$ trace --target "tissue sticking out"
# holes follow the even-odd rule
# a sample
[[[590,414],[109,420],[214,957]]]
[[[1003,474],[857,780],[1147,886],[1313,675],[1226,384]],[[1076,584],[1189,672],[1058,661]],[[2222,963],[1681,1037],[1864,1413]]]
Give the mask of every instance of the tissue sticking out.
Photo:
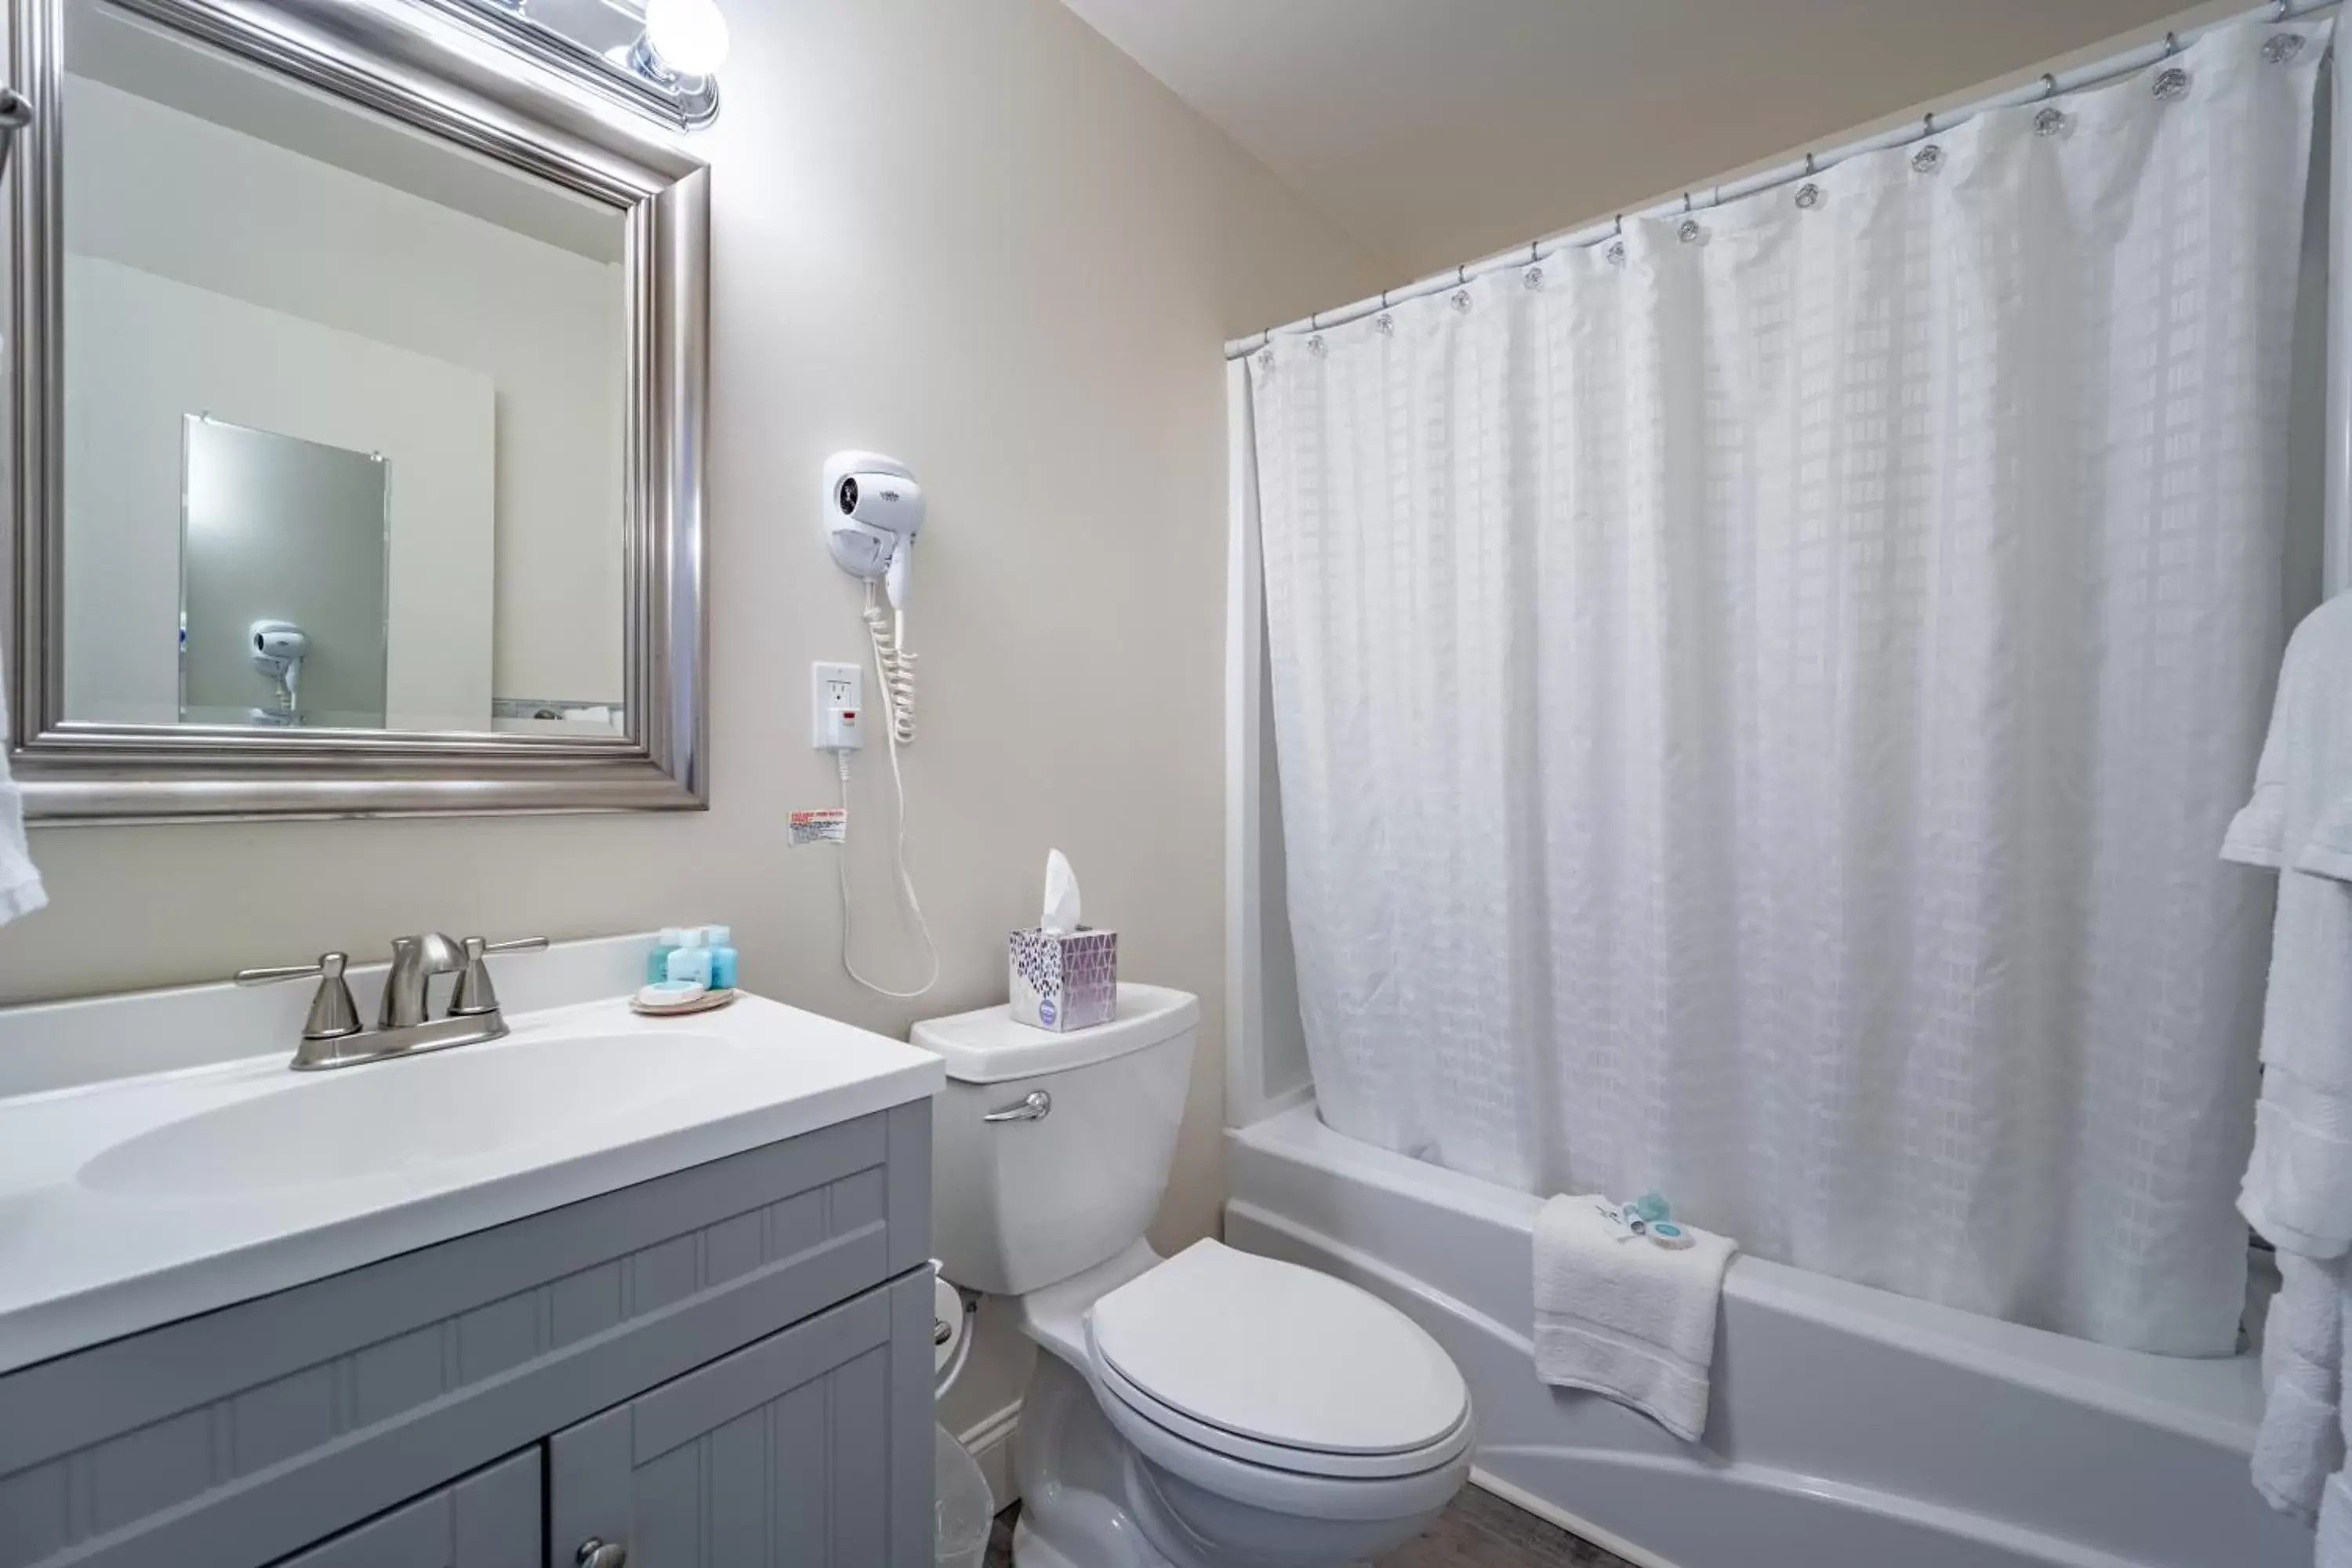
[[[1068,861],[1058,848],[1050,849],[1045,871],[1044,900],[1040,929],[1047,933],[1066,935],[1079,931],[1081,919],[1081,899],[1079,886]]]

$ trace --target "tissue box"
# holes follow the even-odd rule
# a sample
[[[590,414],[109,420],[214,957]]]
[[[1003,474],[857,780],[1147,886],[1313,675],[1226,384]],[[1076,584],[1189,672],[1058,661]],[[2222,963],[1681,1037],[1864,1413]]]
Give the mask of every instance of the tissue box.
[[[1009,938],[1011,1017],[1017,1022],[1056,1032],[1085,1028],[1111,1021],[1117,1006],[1118,934],[1082,927],[1072,934],[1053,934],[1035,929],[1013,931]]]

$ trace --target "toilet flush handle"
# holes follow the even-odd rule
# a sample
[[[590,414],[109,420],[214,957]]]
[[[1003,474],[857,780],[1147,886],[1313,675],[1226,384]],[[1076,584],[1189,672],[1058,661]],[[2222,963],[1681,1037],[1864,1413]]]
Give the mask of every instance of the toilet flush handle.
[[[1053,1105],[1052,1097],[1046,1090],[1039,1089],[1030,1093],[1014,1105],[983,1114],[981,1120],[986,1123],[999,1123],[1041,1120],[1050,1113]]]

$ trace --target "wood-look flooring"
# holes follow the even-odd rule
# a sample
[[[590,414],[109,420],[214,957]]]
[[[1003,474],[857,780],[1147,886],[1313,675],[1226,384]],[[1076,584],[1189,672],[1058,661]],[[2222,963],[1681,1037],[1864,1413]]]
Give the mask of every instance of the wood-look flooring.
[[[1474,1487],[1465,1487],[1437,1521],[1421,1537],[1381,1560],[1378,1568],[1630,1568],[1623,1560]],[[1017,1503],[997,1517],[985,1568],[1011,1568],[1013,1525],[1020,1509]]]

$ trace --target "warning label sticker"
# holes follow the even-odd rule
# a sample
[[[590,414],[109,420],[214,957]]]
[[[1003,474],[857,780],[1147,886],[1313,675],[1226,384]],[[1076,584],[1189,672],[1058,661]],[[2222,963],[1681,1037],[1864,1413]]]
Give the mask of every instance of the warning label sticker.
[[[846,811],[839,808],[791,812],[789,817],[789,844],[794,847],[817,843],[844,843],[846,836]]]

